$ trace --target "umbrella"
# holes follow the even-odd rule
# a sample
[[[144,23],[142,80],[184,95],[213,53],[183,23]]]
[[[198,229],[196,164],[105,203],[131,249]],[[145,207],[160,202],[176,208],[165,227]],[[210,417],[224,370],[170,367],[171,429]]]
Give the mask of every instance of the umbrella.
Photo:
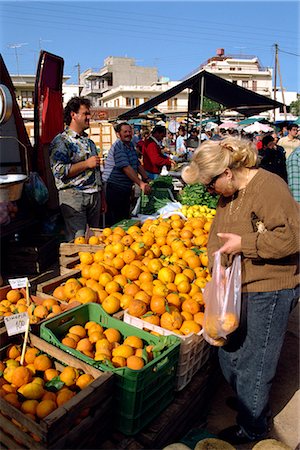
[[[222,123],[218,126],[221,128],[226,129],[234,129],[238,127],[238,123],[233,121],[226,121]]]
[[[218,128],[218,124],[217,124],[213,122],[207,122],[205,126],[205,130],[208,131],[210,131],[216,128]]]
[[[257,133],[261,132],[265,132],[274,131],[270,126],[262,124],[259,122],[255,122],[255,123],[251,125],[244,128],[244,131],[248,133],[253,133],[257,132]]]
[[[255,122],[268,123],[268,121],[263,117],[255,117],[251,118],[248,118],[241,121],[239,121],[239,125],[243,125],[245,126],[253,124]]]

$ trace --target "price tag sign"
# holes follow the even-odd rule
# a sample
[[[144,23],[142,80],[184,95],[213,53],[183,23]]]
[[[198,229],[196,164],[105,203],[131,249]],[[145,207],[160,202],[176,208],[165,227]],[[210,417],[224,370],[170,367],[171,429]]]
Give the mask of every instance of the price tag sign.
[[[26,288],[28,282],[28,287],[30,287],[30,285],[29,281],[27,277],[22,278],[10,279],[8,281],[12,289]]]
[[[8,336],[11,336],[22,333],[25,333],[28,325],[29,319],[28,313],[26,312],[22,312],[24,313],[15,314],[10,316],[4,317],[4,321],[6,328]]]

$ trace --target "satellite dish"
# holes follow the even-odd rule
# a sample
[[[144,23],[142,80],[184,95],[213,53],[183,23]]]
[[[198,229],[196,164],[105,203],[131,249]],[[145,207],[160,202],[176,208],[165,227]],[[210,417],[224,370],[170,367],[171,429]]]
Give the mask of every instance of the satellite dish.
[[[178,131],[180,124],[174,120],[169,121],[168,130],[172,133],[176,133]]]
[[[5,85],[1,84],[0,85],[0,124],[3,124],[7,122],[10,118],[12,114],[13,103],[11,94],[9,90]]]

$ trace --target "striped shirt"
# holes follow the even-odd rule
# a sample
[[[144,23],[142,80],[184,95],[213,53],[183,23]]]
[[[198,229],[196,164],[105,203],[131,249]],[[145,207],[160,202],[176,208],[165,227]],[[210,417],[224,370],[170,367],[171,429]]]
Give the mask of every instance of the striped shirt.
[[[286,163],[287,167],[288,179],[288,184],[291,192],[296,201],[300,203],[300,146],[298,146],[290,155],[287,159]]]
[[[100,175],[96,178],[96,173],[95,169],[88,169],[69,179],[68,175],[71,165],[88,159],[89,158],[98,154],[95,143],[90,139],[86,133],[79,135],[68,127],[64,131],[56,136],[50,144],[50,162],[57,189],[60,190],[71,188],[80,190],[90,194],[98,191],[98,187],[101,183]]]
[[[103,174],[103,180],[107,183],[112,183],[118,185],[121,190],[130,190],[134,182],[124,173],[122,169],[126,167],[131,166],[137,174],[139,163],[138,156],[136,151],[132,143],[128,146],[123,143],[120,139],[117,139],[112,146],[105,161],[105,166]]]

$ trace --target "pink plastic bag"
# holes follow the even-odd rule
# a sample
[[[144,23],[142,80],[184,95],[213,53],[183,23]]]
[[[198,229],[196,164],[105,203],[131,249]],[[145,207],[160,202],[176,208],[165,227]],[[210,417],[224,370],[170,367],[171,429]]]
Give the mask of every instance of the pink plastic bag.
[[[225,344],[227,336],[238,328],[239,324],[241,304],[241,255],[235,255],[232,265],[226,269],[221,264],[221,256],[220,252],[216,252],[215,257],[212,277],[211,281],[207,283],[203,293],[205,304],[205,308],[203,328],[203,337],[209,343],[216,346],[221,346]]]

